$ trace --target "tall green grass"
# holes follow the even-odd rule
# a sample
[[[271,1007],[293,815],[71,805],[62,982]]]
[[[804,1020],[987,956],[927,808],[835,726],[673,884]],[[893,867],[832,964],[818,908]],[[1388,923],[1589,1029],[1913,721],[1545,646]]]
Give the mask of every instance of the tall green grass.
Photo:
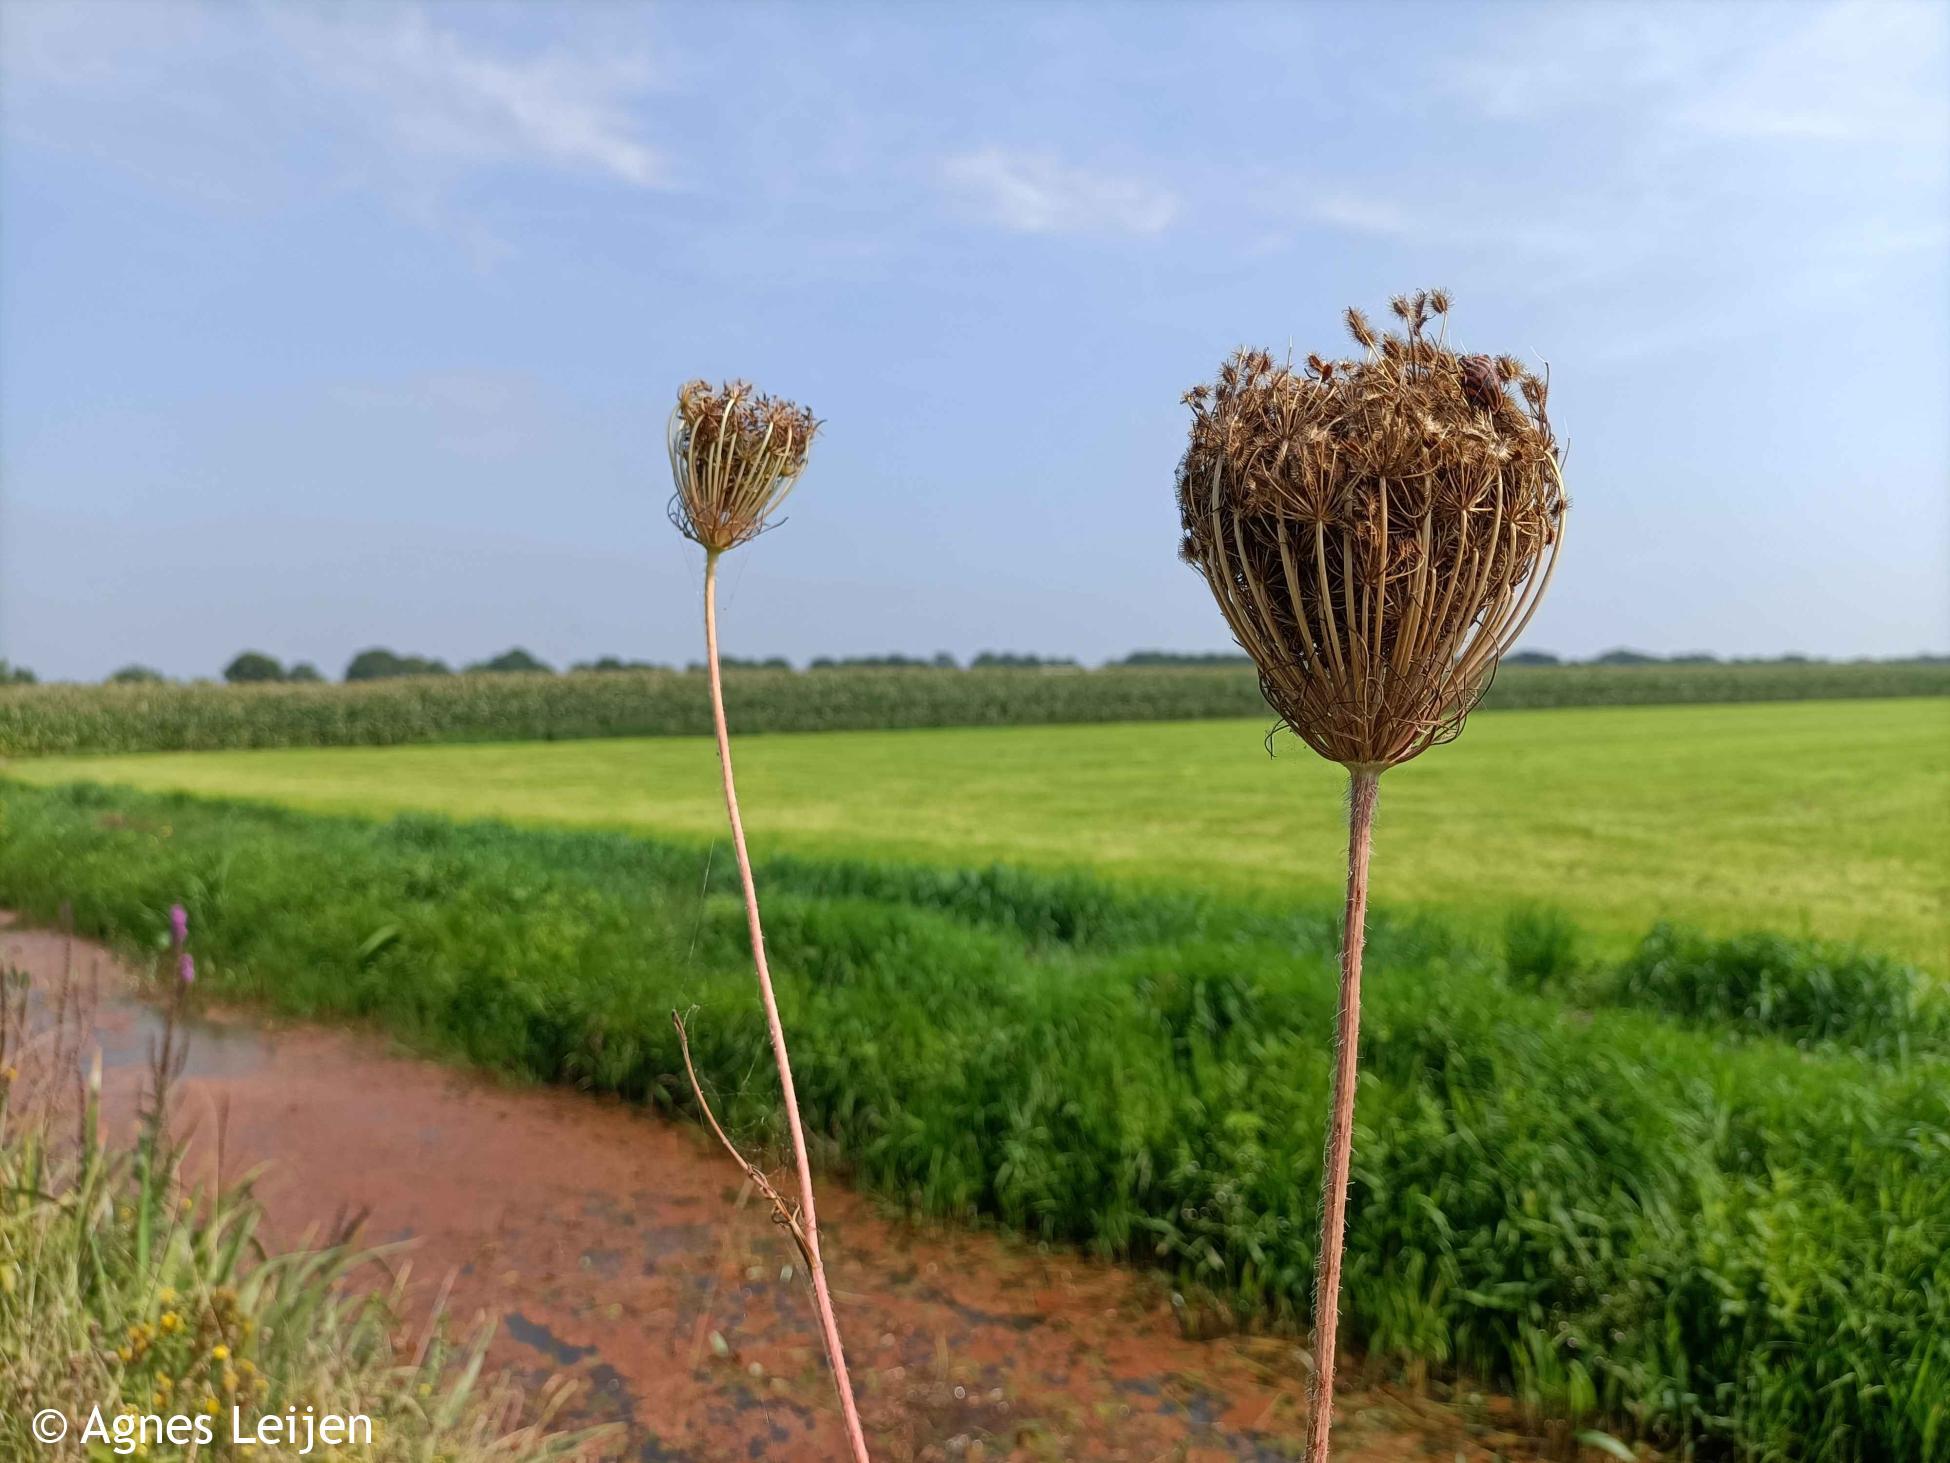
[[[1950,1459],[1950,1063],[1929,1043],[1884,1062],[1636,1009],[1570,1007],[1556,990],[1552,941],[1520,980],[1434,922],[1380,920],[1374,934],[1348,1261],[1348,1325],[1372,1354],[1494,1380],[1540,1408],[1709,1453],[1883,1462]],[[916,1211],[1006,1225],[1171,1271],[1192,1308],[1258,1325],[1306,1321],[1334,991],[1332,910],[1270,911],[1192,895],[1144,898],[1081,879],[782,858],[759,870],[803,1106],[831,1161]],[[543,1080],[573,1082],[680,1110],[687,1105],[667,1012],[694,1005],[693,1048],[723,1116],[761,1140],[776,1110],[737,901],[721,860],[621,835],[524,831],[410,815],[385,824],[84,788],[44,792],[1,785],[0,898],[43,916],[66,898],[84,930],[130,941],[153,937],[169,899],[185,896],[215,988],[299,1015],[366,1018],[423,1046]]]
[[[481,674],[328,684],[30,686],[0,688],[0,756],[308,746],[575,739],[600,737],[710,734],[711,722],[701,675],[643,671],[555,676]],[[1253,672],[1233,666],[1103,669],[838,669],[807,673],[754,669],[733,673],[727,691],[733,722],[741,732],[798,731],[1207,719],[1267,715]],[[1884,662],[1856,664],[1505,667],[1485,699],[1492,708],[1950,695],[1950,663]]]

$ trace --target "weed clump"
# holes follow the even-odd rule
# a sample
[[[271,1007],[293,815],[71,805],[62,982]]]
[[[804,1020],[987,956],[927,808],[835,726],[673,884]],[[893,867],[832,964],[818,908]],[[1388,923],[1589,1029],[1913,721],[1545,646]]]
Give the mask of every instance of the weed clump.
[[[420,1327],[408,1327],[409,1275],[375,1286],[391,1267],[382,1252],[357,1248],[357,1224],[339,1223],[319,1242],[288,1253],[268,1253],[250,1184],[199,1188],[190,1184],[168,1114],[187,1039],[178,1019],[194,979],[187,914],[180,903],[170,910],[167,956],[159,963],[166,1028],[152,1050],[135,1133],[123,1136],[103,1120],[100,1051],[81,1061],[95,1036],[95,988],[70,969],[29,1003],[29,977],[0,965],[0,1189],[7,1197],[0,1232],[0,1457],[192,1459],[233,1454],[227,1437],[233,1412],[248,1425],[296,1411],[351,1420],[344,1440],[373,1463],[443,1458],[453,1463],[545,1463],[585,1456],[610,1430],[554,1431],[574,1383],[554,1377],[529,1401],[513,1378],[483,1374],[493,1325],[456,1347],[440,1308]],[[64,1420],[67,1438],[50,1443],[28,1419],[47,1410]],[[152,927],[155,907],[131,900],[123,912]]]
[[[1575,922],[1560,909],[1527,905],[1511,911],[1504,921],[1503,939],[1506,971],[1513,983],[1532,992],[1557,986],[1580,969],[1580,933]]]
[[[1778,1036],[1803,1045],[1832,1043],[1884,1058],[1950,1037],[1950,1019],[1939,1005],[1925,998],[1919,973],[1902,962],[1874,952],[1758,931],[1721,940],[1671,923],[1660,923],[1616,970],[1609,996],[1616,1004],[1653,1008],[1685,1019],[1758,1035]]]

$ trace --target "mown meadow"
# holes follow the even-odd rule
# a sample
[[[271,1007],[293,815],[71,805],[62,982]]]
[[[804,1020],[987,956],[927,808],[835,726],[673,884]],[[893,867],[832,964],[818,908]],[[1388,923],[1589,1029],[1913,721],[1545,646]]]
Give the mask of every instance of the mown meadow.
[[[1376,900],[1394,910],[1424,910],[1479,936],[1494,935],[1512,907],[1563,908],[1614,953],[1662,917],[1729,935],[1755,928],[1863,942],[1950,975],[1950,851],[1942,832],[1950,806],[1950,698],[1480,712],[1460,742],[1390,773],[1381,798]],[[1265,713],[1240,721],[750,736],[740,743],[740,777],[758,850],[963,867],[998,862],[1055,871],[1082,868],[1143,888],[1204,890],[1281,905],[1340,894],[1343,774],[1282,735],[1267,758]],[[16,761],[6,775],[47,784],[80,778],[382,816],[405,811],[632,830],[702,842],[723,839],[723,804],[709,739],[649,738],[541,744],[321,749]],[[728,692],[737,719],[744,689],[734,680]]]
[[[1346,1290],[1349,1337],[1382,1364],[1491,1379],[1545,1410],[1720,1455],[1868,1460],[1950,1459],[1950,1037],[1939,996],[1888,958],[1780,936],[1741,941],[1656,929],[1622,962],[1596,956],[1569,915],[1515,916],[1493,946],[1429,917],[1375,919]],[[774,855],[759,870],[804,1110],[830,1164],[919,1213],[990,1222],[1172,1271],[1190,1324],[1304,1325],[1308,1305],[1337,948],[1331,902],[1281,909],[1194,891],[1138,893],[1087,877]],[[65,900],[82,931],[153,948],[170,900],[187,900],[208,985],[282,1012],[368,1021],[432,1052],[688,1111],[669,1013],[684,1008],[705,1082],[736,1131],[758,1139],[778,1117],[729,861],[695,847],[620,833],[462,824],[420,813],[383,821],[96,787],[46,789],[0,783],[0,898],[45,919]]]

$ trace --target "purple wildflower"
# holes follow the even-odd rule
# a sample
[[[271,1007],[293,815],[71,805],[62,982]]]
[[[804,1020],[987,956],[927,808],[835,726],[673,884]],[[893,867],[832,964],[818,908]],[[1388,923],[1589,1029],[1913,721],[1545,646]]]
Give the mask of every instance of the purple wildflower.
[[[178,966],[179,977],[183,986],[188,987],[194,984],[196,977],[194,959],[189,953],[185,952],[180,955]]]
[[[188,913],[183,905],[176,903],[170,907],[170,924],[172,943],[178,950],[186,943],[188,932]]]

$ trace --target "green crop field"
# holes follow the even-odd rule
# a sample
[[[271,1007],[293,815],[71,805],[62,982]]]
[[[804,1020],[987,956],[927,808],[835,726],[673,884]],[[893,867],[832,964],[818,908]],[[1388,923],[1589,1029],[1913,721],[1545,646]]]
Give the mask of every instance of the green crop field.
[[[346,683],[0,685],[0,756],[507,741],[710,734],[711,724],[701,675],[664,669],[610,673],[444,675]],[[1068,668],[732,670],[728,695],[742,734],[933,727],[1039,725],[1254,717],[1265,710],[1255,672],[1244,666]],[[1486,690],[1485,710],[1950,695],[1950,662],[1882,662],[1505,666]]]
[[[1945,973],[1950,852],[1950,699],[1919,699],[1479,712],[1460,739],[1383,779],[1375,899],[1389,908],[1434,910],[1479,932],[1498,927],[1514,903],[1558,906],[1613,943],[1669,916],[1727,934],[1753,928],[1858,941]],[[741,789],[758,851],[906,860],[956,867],[1002,862],[1046,869],[1085,868],[1123,880],[1317,905],[1338,899],[1343,853],[1341,773],[1285,737],[1269,760],[1263,718],[1245,721],[829,733],[745,737],[739,748]],[[5,775],[41,784],[87,779],[367,814],[420,810],[517,822],[629,829],[702,840],[722,837],[723,812],[709,740],[661,738],[540,743],[272,750],[15,761]]]

